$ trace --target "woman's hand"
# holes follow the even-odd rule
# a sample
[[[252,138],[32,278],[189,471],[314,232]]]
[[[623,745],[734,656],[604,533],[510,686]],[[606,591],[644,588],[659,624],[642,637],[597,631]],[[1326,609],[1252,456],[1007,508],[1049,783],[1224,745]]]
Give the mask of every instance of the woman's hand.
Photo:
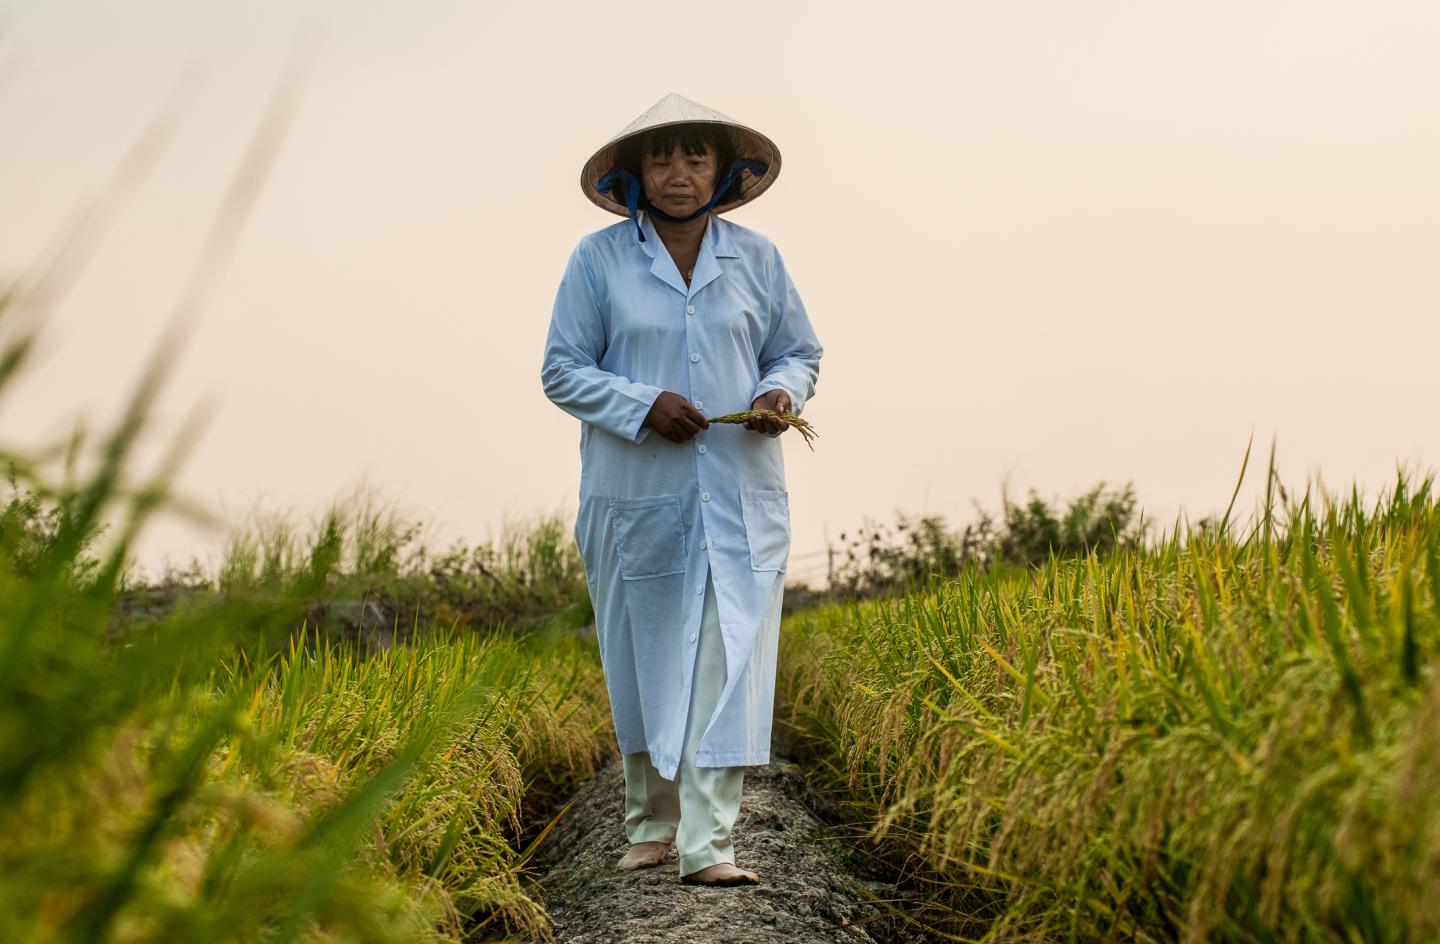
[[[782,390],[773,389],[756,398],[752,404],[751,409],[764,409],[780,413],[789,412],[791,405],[791,400],[788,394]],[[777,418],[763,417],[745,421],[744,425],[746,429],[766,433],[780,433],[789,427]]]
[[[683,397],[673,392],[663,391],[656,399],[642,424],[673,443],[682,443],[692,438],[699,430],[708,428],[709,421]]]

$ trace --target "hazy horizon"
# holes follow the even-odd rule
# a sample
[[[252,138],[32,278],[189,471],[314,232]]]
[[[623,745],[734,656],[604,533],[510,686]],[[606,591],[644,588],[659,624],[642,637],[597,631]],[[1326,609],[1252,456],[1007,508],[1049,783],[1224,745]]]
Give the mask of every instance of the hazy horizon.
[[[300,35],[317,40],[292,127],[235,252],[171,379],[145,457],[153,463],[194,402],[213,399],[218,409],[178,479],[179,492],[231,517],[259,502],[308,518],[363,480],[433,527],[433,546],[487,537],[507,518],[576,508],[579,424],[544,399],[538,369],[554,292],[568,253],[581,236],[617,221],[584,201],[577,174],[591,152],[667,92],[676,91],[768,133],[783,151],[783,172],[764,197],[726,217],[767,234],[782,251],[825,349],[816,396],[804,412],[821,434],[812,454],[795,434],[785,435],[796,579],[812,578],[826,538],[902,509],[970,521],[972,498],[995,510],[1003,477],[1016,494],[1072,497],[1097,482],[1133,482],[1147,517],[1163,525],[1225,509],[1250,435],[1256,444],[1237,510],[1253,508],[1272,436],[1287,488],[1318,472],[1333,489],[1388,487],[1399,463],[1427,473],[1440,455],[1435,351],[1440,338],[1440,7],[1419,2],[898,4],[783,3],[717,31],[707,10],[638,2],[627,25],[581,4],[131,2],[0,2],[0,278],[28,271],[72,216],[100,194],[128,149],[184,81],[188,89],[173,140],[110,229],[43,336],[43,354],[0,404],[0,446],[21,448],[64,438],[78,417],[103,428],[154,346],[242,152]],[[216,550],[221,537],[158,521],[138,549],[147,567]]]

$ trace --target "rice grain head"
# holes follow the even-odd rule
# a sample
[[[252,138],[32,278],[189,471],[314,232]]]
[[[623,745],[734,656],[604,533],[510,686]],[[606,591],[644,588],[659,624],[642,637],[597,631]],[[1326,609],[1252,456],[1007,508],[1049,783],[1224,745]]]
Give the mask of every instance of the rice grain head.
[[[707,418],[710,423],[742,424],[752,419],[763,418],[776,418],[789,427],[797,429],[809,448],[813,451],[812,441],[818,436],[812,425],[802,418],[790,412],[781,412],[765,409],[752,409],[732,413],[717,417]]]

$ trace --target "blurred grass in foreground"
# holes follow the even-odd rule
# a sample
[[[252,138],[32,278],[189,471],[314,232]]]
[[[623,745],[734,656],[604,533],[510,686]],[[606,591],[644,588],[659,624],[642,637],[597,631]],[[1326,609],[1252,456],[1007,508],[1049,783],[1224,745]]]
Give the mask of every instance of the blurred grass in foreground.
[[[1393,490],[1366,508],[1355,493],[1341,501],[1289,498],[1277,482],[1272,459],[1266,505],[1243,537],[1221,525],[1081,560],[1054,559],[1034,569],[973,570],[896,597],[811,610],[788,619],[782,639],[778,701],[817,776],[845,795],[878,856],[923,887],[930,903],[909,913],[938,939],[1033,940],[1419,941],[1440,938],[1440,671],[1440,518],[1429,477],[1417,485],[1401,473]]]
[[[310,58],[303,44],[277,84],[183,281],[163,338],[112,427],[94,447],[83,429],[56,447],[0,451],[0,466],[12,487],[0,504],[0,942],[456,941],[490,933],[544,933],[545,915],[521,885],[525,855],[515,850],[540,811],[564,796],[614,747],[596,646],[572,630],[588,620],[578,562],[549,519],[479,549],[402,563],[395,556],[406,540],[383,510],[362,501],[341,501],[309,535],[287,526],[240,533],[218,571],[152,587],[130,585],[130,554],[138,535],[159,509],[201,514],[169,489],[204,414],[192,412],[149,480],[132,484],[137,441],[149,429],[162,380],[221,279],[296,113]],[[33,354],[37,338],[121,208],[139,189],[178,126],[174,102],[143,131],[92,205],[72,218],[32,273],[0,289],[0,407]],[[382,594],[413,645],[359,648],[332,626],[330,608],[350,606]],[[496,621],[541,632],[494,634]]]
[[[2,455],[13,489],[0,518],[0,940],[35,942],[395,941],[460,940],[469,933],[543,933],[545,914],[521,884],[525,857],[515,849],[533,813],[566,796],[614,747],[595,644],[558,624],[538,635],[476,634],[454,624],[418,623],[409,644],[372,654],[296,628],[298,615],[371,566],[348,555],[345,521],[363,520],[364,511],[340,509],[278,567],[230,557],[224,585],[174,602],[157,613],[116,623],[129,551],[149,516],[166,505],[166,473],[136,488],[125,485],[127,462],[153,402],[159,368],[152,366],[85,477],[49,482],[42,464],[12,451]],[[29,354],[33,333],[0,344],[0,401]],[[534,584],[534,574],[506,571],[521,556],[502,559],[488,578],[501,587]],[[508,544],[547,555],[553,524]],[[545,593],[571,594],[562,574]],[[79,438],[68,447],[71,459],[85,447]]]

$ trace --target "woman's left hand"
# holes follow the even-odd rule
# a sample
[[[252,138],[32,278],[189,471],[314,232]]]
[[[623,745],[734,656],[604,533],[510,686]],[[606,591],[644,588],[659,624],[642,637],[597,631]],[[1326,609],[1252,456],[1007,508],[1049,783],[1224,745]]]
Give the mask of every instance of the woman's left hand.
[[[751,409],[764,409],[782,413],[790,411],[791,403],[789,395],[783,390],[773,389],[756,398],[752,404]],[[777,418],[765,417],[746,420],[743,425],[746,429],[766,433],[780,433],[789,427]]]

